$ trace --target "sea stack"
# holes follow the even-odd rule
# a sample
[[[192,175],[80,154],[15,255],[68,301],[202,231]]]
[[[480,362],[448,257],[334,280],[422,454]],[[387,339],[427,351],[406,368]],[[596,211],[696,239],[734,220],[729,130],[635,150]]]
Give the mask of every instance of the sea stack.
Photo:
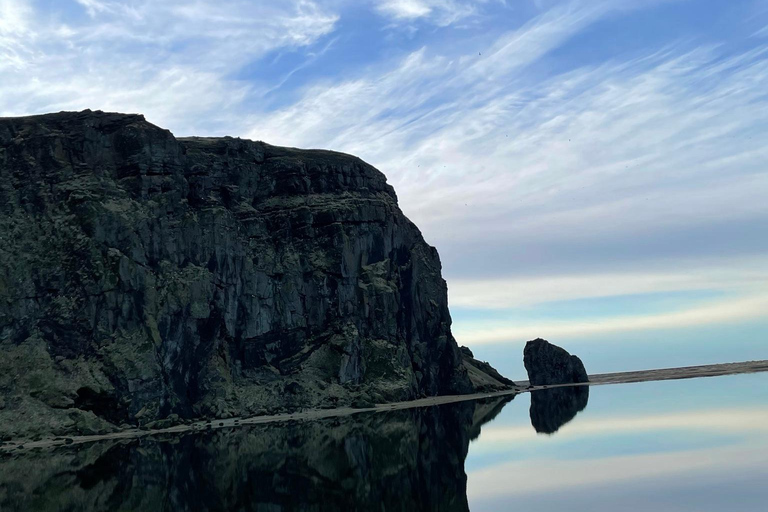
[[[92,433],[111,430],[122,424],[145,425],[164,418],[230,417],[365,402],[408,400],[420,396],[472,392],[476,387],[453,337],[439,255],[401,211],[394,191],[381,172],[354,156],[329,151],[293,149],[233,138],[180,138],[137,115],[85,111],[0,120],[0,393],[3,397],[0,425],[15,429],[0,436],[32,431]],[[487,389],[496,379],[485,374],[482,387]]]
[[[581,360],[576,356],[570,354],[564,349],[539,338],[528,342],[524,349],[524,365],[527,371],[530,384],[535,386],[542,385],[581,383],[589,381],[587,373]]]

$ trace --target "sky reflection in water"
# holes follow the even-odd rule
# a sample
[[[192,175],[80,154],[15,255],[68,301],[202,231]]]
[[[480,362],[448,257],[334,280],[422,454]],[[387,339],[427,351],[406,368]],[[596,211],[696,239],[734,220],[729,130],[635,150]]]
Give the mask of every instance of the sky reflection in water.
[[[768,494],[768,373],[764,374],[595,387],[588,388],[560,388],[518,396],[504,406],[504,398],[434,407],[332,418],[317,421],[277,423],[211,430],[196,434],[74,445],[51,451],[30,452],[0,458],[0,511],[223,511],[304,510],[469,511],[678,511],[764,511]],[[532,422],[541,430],[556,434],[536,434]]]
[[[768,479],[768,374],[592,387],[588,407],[554,435],[538,434],[531,427],[527,408],[528,396],[522,396],[506,407],[493,423],[484,427],[479,438],[471,444],[466,464],[469,505],[473,512],[514,508],[529,511],[587,510],[592,511],[764,511],[768,493],[765,483]]]

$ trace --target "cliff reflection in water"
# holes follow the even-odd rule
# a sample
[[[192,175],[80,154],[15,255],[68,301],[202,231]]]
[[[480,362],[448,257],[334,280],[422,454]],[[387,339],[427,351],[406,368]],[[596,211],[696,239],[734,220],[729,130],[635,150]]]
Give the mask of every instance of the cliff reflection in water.
[[[376,414],[366,414],[312,422],[262,425],[210,431],[173,438],[148,438],[131,442],[97,443],[0,459],[0,510],[71,511],[286,511],[355,510],[422,511],[427,510],[468,511],[467,478],[464,467],[470,441],[480,435],[481,427],[495,417],[512,397],[506,398]],[[587,398],[573,398],[565,388],[532,393],[531,419],[536,429],[555,430],[574,416]]]
[[[364,414],[322,421],[242,427],[162,440],[148,438],[130,443],[101,443],[25,455],[15,459],[0,459],[0,510],[72,511],[77,510],[100,511],[124,510],[151,511],[376,510],[468,510],[464,464],[470,440],[478,435],[482,425],[498,414],[506,400],[497,400],[375,414]]]
[[[531,396],[530,417],[532,425],[537,432],[541,433],[552,434],[558,431],[560,427],[571,421],[577,414],[585,409],[588,403],[589,395],[589,386],[568,386],[532,391]]]

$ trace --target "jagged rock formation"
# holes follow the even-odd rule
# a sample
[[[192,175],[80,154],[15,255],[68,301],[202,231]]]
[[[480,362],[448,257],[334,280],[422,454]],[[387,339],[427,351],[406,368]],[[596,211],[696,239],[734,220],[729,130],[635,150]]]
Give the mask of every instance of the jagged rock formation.
[[[100,443],[42,453],[29,453],[15,458],[0,459],[0,509],[48,511],[80,510],[195,511],[334,510],[357,511],[468,511],[464,463],[471,437],[476,437],[483,423],[493,418],[507,398],[488,403],[473,402],[379,414],[373,414],[304,423],[252,426],[231,431],[224,430],[163,440],[152,438],[130,443]]]
[[[527,342],[524,351],[524,365],[527,371],[531,385],[546,385],[580,383],[589,382],[588,375],[581,360],[576,356],[571,355],[565,350],[540,338]]]
[[[0,120],[0,392],[0,435],[18,434],[21,430],[98,432],[123,423],[145,423],[175,414],[181,417],[248,415],[302,407],[328,407],[360,399],[378,402],[409,399],[422,395],[470,392],[475,388],[451,333],[446,293],[437,253],[398,208],[395,193],[383,174],[357,158],[329,151],[305,151],[231,138],[178,138],[138,116],[87,111]],[[482,386],[508,386],[485,374]]]

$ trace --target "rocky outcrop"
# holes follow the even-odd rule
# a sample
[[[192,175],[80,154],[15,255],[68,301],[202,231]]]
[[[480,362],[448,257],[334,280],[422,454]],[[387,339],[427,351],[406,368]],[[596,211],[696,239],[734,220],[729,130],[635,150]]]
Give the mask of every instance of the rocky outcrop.
[[[20,429],[86,433],[110,430],[123,423],[146,423],[175,414],[182,418],[257,414],[289,409],[347,404],[356,399],[379,402],[409,399],[424,395],[473,392],[474,387],[450,330],[451,323],[438,255],[398,207],[395,193],[383,174],[356,157],[328,151],[307,151],[230,138],[178,138],[138,116],[87,111],[0,120],[0,391],[0,435],[18,434]]]
[[[588,376],[583,364],[579,358],[570,354],[565,350],[540,338],[527,342],[524,351],[524,365],[527,371],[531,385],[543,385],[562,384],[583,383],[589,381]]]

